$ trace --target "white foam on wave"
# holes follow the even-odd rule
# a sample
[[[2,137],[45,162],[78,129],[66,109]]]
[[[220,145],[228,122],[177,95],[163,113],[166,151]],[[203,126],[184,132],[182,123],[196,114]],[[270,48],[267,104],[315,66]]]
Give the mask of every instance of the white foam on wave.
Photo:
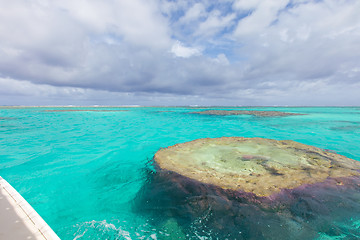
[[[116,239],[135,240],[135,239],[146,240],[157,240],[157,236],[156,233],[152,233],[144,230],[140,230],[141,233],[137,232],[134,232],[132,237],[130,232],[125,230],[121,227],[116,227],[113,223],[109,223],[105,220],[99,221],[91,220],[93,221],[84,222],[75,226],[78,228],[75,234],[74,240],[83,239],[91,239],[94,235],[94,230],[100,237],[103,235],[111,235],[116,237]],[[145,225],[140,227],[146,227]]]

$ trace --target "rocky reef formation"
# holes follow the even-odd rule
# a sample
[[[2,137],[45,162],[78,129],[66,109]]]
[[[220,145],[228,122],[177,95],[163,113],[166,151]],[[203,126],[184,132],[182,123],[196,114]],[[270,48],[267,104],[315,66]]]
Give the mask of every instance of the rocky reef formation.
[[[167,222],[177,222],[171,225],[179,228],[176,232],[186,233],[186,239],[197,239],[201,237],[212,239],[310,239],[346,236],[359,236],[360,230],[354,222],[360,221],[360,162],[345,157],[328,150],[324,150],[292,141],[277,141],[272,139],[227,137],[214,139],[201,139],[161,149],[155,154],[154,163],[156,171],[150,174],[151,178],[139,193],[136,209],[143,214],[149,213],[157,226],[165,231],[175,231],[168,226]]]
[[[335,153],[292,141],[281,141],[259,138],[224,137],[213,139],[208,138],[175,145],[168,148],[159,150],[155,155],[155,161],[161,169],[172,171],[184,176],[207,184],[211,184],[222,188],[252,193],[258,196],[269,196],[282,190],[280,189],[292,189],[305,184],[311,184],[324,181],[328,178],[333,178],[359,176],[360,162],[356,161]]]
[[[275,111],[262,111],[238,110],[205,110],[207,111],[190,112],[193,114],[212,115],[218,115],[222,116],[233,115],[249,115],[265,117],[269,117],[288,116],[300,115],[304,115],[306,114],[291,113],[287,112]]]

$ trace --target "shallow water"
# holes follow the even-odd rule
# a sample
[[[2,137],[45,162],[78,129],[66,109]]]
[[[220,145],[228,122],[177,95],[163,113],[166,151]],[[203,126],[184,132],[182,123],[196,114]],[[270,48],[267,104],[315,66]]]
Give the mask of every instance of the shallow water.
[[[62,239],[166,239],[180,237],[192,239],[215,239],[219,237],[206,227],[206,223],[198,224],[199,219],[195,219],[184,232],[172,216],[161,220],[163,225],[156,224],[156,205],[150,215],[139,211],[138,201],[147,186],[151,184],[154,169],[151,162],[154,154],[159,148],[204,137],[240,136],[245,137],[262,137],[280,140],[292,140],[330,150],[354,159],[360,161],[360,108],[304,108],[288,108],[226,108],[237,110],[270,110],[309,114],[307,115],[280,117],[229,116],[215,116],[186,114],[199,109],[187,108],[107,108],[111,110],[129,110],[127,111],[92,111],[50,112],[45,110],[58,110],[62,108],[46,108],[0,109],[0,175],[13,185],[38,212]],[[324,239],[353,239],[360,230],[360,209],[347,209],[355,214],[346,214],[342,217],[331,219],[332,215],[327,215],[325,223],[332,222],[332,226],[315,228],[317,235],[313,238]],[[295,218],[293,230],[303,226]],[[358,206],[359,202],[356,197],[354,204]],[[162,215],[162,210],[158,209],[158,214]],[[273,232],[275,239],[277,227]]]

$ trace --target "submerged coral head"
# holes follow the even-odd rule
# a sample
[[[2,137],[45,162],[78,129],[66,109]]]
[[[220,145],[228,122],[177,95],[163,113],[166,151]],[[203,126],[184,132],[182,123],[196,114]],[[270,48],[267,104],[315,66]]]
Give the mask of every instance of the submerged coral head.
[[[281,141],[261,138],[223,137],[210,139],[212,138],[199,139],[189,142],[175,145],[158,151],[155,155],[155,161],[161,169],[171,171],[194,180],[226,189],[251,193],[261,197],[268,196],[279,193],[282,189],[293,189],[303,185],[313,184],[323,182],[327,179],[350,177],[355,176],[359,176],[360,162],[348,158],[330,151],[326,151],[319,148],[288,140]]]

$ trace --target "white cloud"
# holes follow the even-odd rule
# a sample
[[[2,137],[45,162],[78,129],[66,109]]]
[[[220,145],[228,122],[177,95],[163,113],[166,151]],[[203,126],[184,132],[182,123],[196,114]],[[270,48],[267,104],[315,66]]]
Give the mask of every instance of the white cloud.
[[[123,0],[111,2],[111,4],[107,1],[88,1],[82,0],[78,1],[62,0],[57,2],[59,6],[66,11],[73,17],[93,31],[97,31],[101,33],[107,33],[107,32],[119,35],[120,38],[137,45],[141,45],[151,47],[164,47],[169,46],[170,42],[167,25],[167,20],[161,14],[155,1],[133,0],[131,1]]]
[[[222,65],[229,65],[230,63],[225,54],[221,53],[220,55],[219,53],[215,59],[212,59],[217,63],[221,64]]]
[[[196,48],[186,47],[179,41],[176,41],[173,45],[171,49],[171,51],[175,56],[179,57],[188,58],[192,56],[196,56],[201,55],[201,51],[200,50]]]
[[[0,21],[7,24],[1,24],[0,31],[0,40],[2,44],[10,45],[14,47],[32,47],[36,44],[39,48],[45,44],[46,47],[64,47],[63,51],[73,52],[70,48],[80,47],[87,41],[99,35],[107,34],[111,34],[127,42],[138,46],[168,48],[171,43],[168,31],[169,31],[166,18],[161,15],[154,1],[149,1],[137,0],[129,1],[123,0],[111,2],[107,1],[87,1],[83,0],[75,1],[65,0],[43,1],[48,4],[43,4],[39,1],[28,1],[14,0],[3,4],[3,6],[0,10]]]
[[[264,31],[264,29],[277,19],[277,15],[280,10],[284,9],[289,2],[289,0],[270,0],[268,1],[251,1],[248,3],[241,1],[234,5],[238,8],[247,10],[254,8],[253,12],[249,15],[245,17],[240,20],[237,27],[235,31],[235,35],[239,37],[245,36],[253,34],[259,34]]]
[[[360,52],[350,50],[359,48],[360,35],[352,29],[356,29],[360,21],[360,17],[357,13],[360,9],[360,3],[356,1],[348,1],[346,5],[341,2],[331,0],[322,2],[307,2],[279,12],[276,16],[276,22],[271,25],[262,25],[261,30],[252,30],[245,33],[239,34],[239,28],[234,32],[237,39],[242,42],[244,46],[241,53],[248,57],[247,64],[250,66],[246,73],[251,77],[272,76],[279,79],[278,81],[284,80],[289,77],[298,81],[309,81],[326,76],[335,76],[343,70],[352,68],[357,60],[356,59],[360,60]],[[346,77],[340,81],[350,80]],[[333,77],[334,81],[341,79]],[[239,26],[245,19],[240,21]],[[257,24],[249,26],[259,26]],[[331,32],[331,38],[328,36]],[[258,6],[259,9],[264,7]]]
[[[188,24],[201,18],[207,15],[207,13],[205,7],[202,3],[195,3],[193,6],[188,9],[184,15],[179,19],[179,23],[184,24]]]
[[[174,12],[181,11],[188,8],[188,7],[191,2],[192,1],[184,0],[171,1],[165,0],[160,0],[160,5],[159,7],[161,11],[162,12],[167,15],[171,16]]]
[[[262,1],[263,0],[235,0],[233,6],[236,10],[252,10],[258,7]]]
[[[236,16],[234,13],[223,16],[222,16],[220,11],[216,10],[213,10],[213,11],[209,13],[207,19],[199,24],[199,26],[196,32],[195,31],[195,35],[205,37],[213,36],[214,35],[225,28],[229,28],[231,27]]]

